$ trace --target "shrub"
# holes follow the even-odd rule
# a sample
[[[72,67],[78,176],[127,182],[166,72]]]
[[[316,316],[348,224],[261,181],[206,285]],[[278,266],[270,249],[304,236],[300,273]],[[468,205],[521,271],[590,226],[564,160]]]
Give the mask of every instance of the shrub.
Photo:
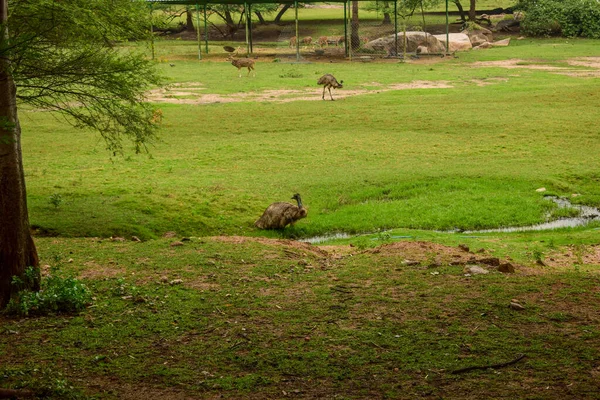
[[[53,274],[41,280],[41,290],[38,292],[25,289],[18,292],[16,296],[11,299],[6,308],[5,312],[10,315],[26,316],[31,315],[46,315],[50,313],[59,313],[63,312],[68,313],[80,311],[90,304],[92,299],[91,293],[85,285],[73,277],[67,277],[65,278],[53,273]],[[30,267],[23,278],[14,277],[12,284],[20,286],[24,284],[23,279],[27,279],[35,274],[34,269]]]
[[[521,0],[517,7],[525,11],[525,17],[521,25],[523,33],[535,36],[553,35],[558,34],[569,37],[577,37],[600,38],[600,3],[595,0],[574,0],[567,2],[559,0]]]

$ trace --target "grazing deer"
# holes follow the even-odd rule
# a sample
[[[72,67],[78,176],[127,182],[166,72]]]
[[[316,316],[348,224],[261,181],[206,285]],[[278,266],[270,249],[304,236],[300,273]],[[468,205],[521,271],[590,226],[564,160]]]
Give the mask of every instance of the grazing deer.
[[[302,42],[305,46],[309,47],[308,46],[312,44],[312,39],[313,41],[312,37],[308,36],[310,37],[304,37],[302,40]]]
[[[345,40],[344,36],[339,36],[341,37],[336,38],[336,47],[342,45],[345,41]]]
[[[256,77],[256,72],[254,70],[254,67],[255,61],[251,59],[247,58],[241,58],[237,59],[230,55],[228,59],[228,61],[230,61],[232,65],[238,68],[239,76],[241,79],[241,68],[248,68],[248,75],[246,76],[249,76],[251,71],[254,71],[254,77],[255,75]]]
[[[318,45],[322,48],[328,45],[328,40],[327,36],[320,36],[318,40]]]
[[[296,47],[297,42],[297,38],[298,37],[294,36],[290,38],[289,44],[289,48]]]
[[[339,82],[336,79],[333,75],[329,74],[325,74],[318,80],[317,84],[322,85],[323,85],[323,93],[322,97],[323,101],[324,99],[325,90],[328,89],[330,94],[331,101],[334,101],[333,97],[332,99],[331,88],[337,89],[335,88],[343,88],[343,80]]]

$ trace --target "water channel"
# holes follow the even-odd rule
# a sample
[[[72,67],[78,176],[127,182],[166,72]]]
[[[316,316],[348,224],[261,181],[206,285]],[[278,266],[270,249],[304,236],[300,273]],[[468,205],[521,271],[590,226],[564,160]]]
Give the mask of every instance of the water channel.
[[[584,226],[594,221],[600,221],[600,209],[588,206],[573,204],[567,199],[554,196],[546,196],[545,199],[555,202],[559,208],[573,208],[579,211],[579,214],[575,217],[562,218],[547,222],[528,226],[495,228],[480,230],[456,231],[447,231],[443,233],[479,234],[480,233],[505,233],[514,232],[537,231],[550,230],[562,228],[568,228]],[[345,233],[337,233],[319,236],[303,239],[300,241],[314,244],[318,244],[326,241],[340,239],[347,239],[364,235],[373,234],[378,232],[359,234],[353,235]],[[409,238],[413,236],[390,236],[390,239]]]

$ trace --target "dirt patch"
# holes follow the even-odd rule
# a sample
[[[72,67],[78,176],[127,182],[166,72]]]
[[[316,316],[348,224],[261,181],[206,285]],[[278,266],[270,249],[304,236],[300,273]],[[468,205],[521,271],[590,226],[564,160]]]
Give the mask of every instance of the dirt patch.
[[[544,264],[550,267],[563,269],[568,268],[574,268],[575,266],[596,265],[600,265],[600,245],[584,246],[576,246],[572,245],[559,251],[555,251],[543,259]]]
[[[313,101],[322,101],[322,89],[317,86],[313,89],[295,90],[269,90],[244,93],[223,94],[199,93],[203,89],[201,83],[192,83],[190,84],[180,84],[159,89],[155,89],[148,92],[146,97],[148,101],[158,103],[183,104],[200,104],[225,103],[249,101],[256,102],[276,102],[283,103],[302,100]],[[373,82],[363,86],[376,86],[376,89],[359,89],[349,90],[343,89],[333,91],[334,97],[339,99],[353,96],[397,90],[430,89],[444,89],[454,87],[447,81],[414,81],[407,83],[398,83],[385,86],[379,83]]]
[[[600,76],[600,57],[583,57],[566,60],[567,65],[579,68],[571,68],[546,64],[542,61],[538,62],[532,62],[519,59],[514,59],[494,61],[476,62],[472,64],[475,67],[496,67],[510,69],[523,69],[549,71],[550,72],[575,77],[596,77]],[[582,70],[581,67],[590,68],[589,70]]]

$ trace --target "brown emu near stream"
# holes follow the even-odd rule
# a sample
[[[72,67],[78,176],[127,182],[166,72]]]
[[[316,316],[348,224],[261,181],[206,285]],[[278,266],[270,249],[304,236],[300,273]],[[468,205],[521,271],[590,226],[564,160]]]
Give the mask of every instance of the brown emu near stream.
[[[255,226],[260,229],[282,229],[289,224],[293,224],[298,220],[307,217],[307,210],[303,205],[299,194],[295,194],[291,197],[297,201],[297,206],[286,202],[277,202],[270,205],[268,207],[260,218],[255,222]]]

